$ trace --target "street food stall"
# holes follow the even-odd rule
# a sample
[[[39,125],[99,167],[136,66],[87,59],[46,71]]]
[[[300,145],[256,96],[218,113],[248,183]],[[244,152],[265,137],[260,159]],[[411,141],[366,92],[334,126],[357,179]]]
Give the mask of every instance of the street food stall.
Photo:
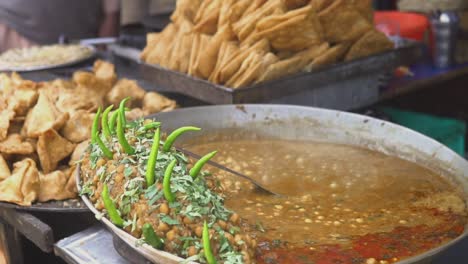
[[[321,263],[366,264],[465,263],[468,228],[468,163],[462,150],[457,152],[447,144],[392,122],[380,112],[369,115],[367,109],[425,88],[430,83],[454,83],[465,77],[468,69],[464,63],[437,69],[427,66],[427,48],[421,41],[389,33],[376,26],[372,1],[230,0],[179,0],[159,31],[147,32],[144,48],[139,38],[122,34],[116,38],[82,39],[65,43],[7,50],[0,56],[0,263],[209,263]]]

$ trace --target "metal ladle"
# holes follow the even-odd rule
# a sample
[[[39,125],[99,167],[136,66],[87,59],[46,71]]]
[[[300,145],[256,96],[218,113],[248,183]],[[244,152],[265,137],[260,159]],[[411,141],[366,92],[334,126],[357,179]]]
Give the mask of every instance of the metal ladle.
[[[217,168],[228,172],[234,175],[245,179],[252,183],[256,188],[257,190],[266,194],[279,196],[283,195],[270,190],[257,181],[246,175],[231,169],[216,162],[209,160],[208,160],[207,164],[209,164]],[[185,154],[186,155],[198,160],[202,157],[201,156],[183,148],[175,147],[176,150]]]

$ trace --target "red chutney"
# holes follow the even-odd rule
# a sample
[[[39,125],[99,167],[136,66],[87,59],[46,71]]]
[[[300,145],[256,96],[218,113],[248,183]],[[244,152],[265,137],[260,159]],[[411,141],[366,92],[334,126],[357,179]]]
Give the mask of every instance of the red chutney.
[[[461,235],[464,230],[464,226],[466,221],[466,217],[446,213],[442,213],[434,211],[434,213],[439,215],[443,214],[445,220],[443,224],[430,227],[425,225],[421,225],[412,227],[397,227],[391,232],[385,232],[370,234],[352,238],[349,245],[338,244],[336,245],[319,245],[312,248],[288,248],[286,244],[281,244],[276,241],[260,243],[257,259],[258,264],[357,264],[366,263],[366,259],[384,260],[391,263],[422,253],[449,241]]]

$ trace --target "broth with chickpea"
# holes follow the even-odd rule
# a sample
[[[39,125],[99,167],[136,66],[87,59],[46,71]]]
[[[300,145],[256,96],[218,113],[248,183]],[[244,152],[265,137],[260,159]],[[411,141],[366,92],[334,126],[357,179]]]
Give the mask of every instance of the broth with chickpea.
[[[331,263],[390,263],[422,253],[458,237],[463,231],[467,221],[465,205],[460,192],[449,182],[437,174],[416,164],[376,152],[351,146],[302,141],[291,141],[261,138],[257,136],[244,136],[223,131],[210,133],[186,142],[184,147],[195,153],[203,153],[215,149],[219,151],[214,160],[230,168],[243,173],[257,180],[267,187],[285,196],[263,195],[253,190],[253,186],[246,181],[212,167],[208,168],[219,179],[226,196],[226,207],[240,214],[245,219],[258,243],[256,258],[258,263],[300,263],[324,264]]]

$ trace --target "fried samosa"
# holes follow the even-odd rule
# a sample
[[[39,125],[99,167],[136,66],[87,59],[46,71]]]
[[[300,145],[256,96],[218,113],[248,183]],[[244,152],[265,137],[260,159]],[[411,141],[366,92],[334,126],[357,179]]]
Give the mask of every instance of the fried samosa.
[[[9,167],[7,163],[2,154],[0,154],[0,181],[4,180],[5,179],[11,175],[11,172]]]
[[[13,203],[20,205],[26,206],[30,206],[37,198],[40,190],[40,183],[39,174],[37,169],[36,164],[33,160],[29,159],[24,159],[23,161],[17,162],[13,165],[13,171],[11,175],[4,180],[0,182],[0,200]]]
[[[143,101],[143,112],[148,113],[155,113],[173,110],[176,106],[176,102],[158,93],[154,92],[149,92],[145,94]]]
[[[6,140],[11,121],[14,117],[15,116],[15,112],[9,109],[4,109],[0,111],[0,141]]]
[[[144,89],[140,87],[136,81],[123,78],[117,82],[110,92],[106,96],[106,100],[109,104],[113,104],[114,106],[118,106],[121,101],[122,100],[128,97],[132,98],[131,102],[132,106],[140,103],[146,93]]]
[[[189,20],[193,23],[195,19],[195,17],[199,9],[202,2],[202,0],[180,0],[176,1],[176,6],[175,10],[171,16],[171,20],[175,23],[181,22],[180,21],[180,20],[185,18]]]
[[[14,154],[25,155],[33,153],[35,150],[34,146],[30,142],[26,141],[18,134],[9,134],[6,139],[0,142],[0,152],[6,154]]]
[[[388,39],[385,34],[379,31],[374,29],[375,30],[371,30],[365,34],[357,41],[352,45],[350,49],[345,58],[346,61],[368,56],[377,53],[392,49],[394,46],[393,42]]]
[[[42,169],[44,173],[48,173],[53,171],[56,169],[59,162],[70,155],[73,151],[76,145],[72,143],[58,134],[54,129],[50,129],[39,136],[39,139],[37,143],[37,151],[41,164]]]
[[[350,44],[348,43],[343,43],[336,45],[328,49],[319,56],[316,58],[308,65],[304,68],[304,71],[309,72],[323,66],[335,63],[336,62],[344,57],[350,46]]]
[[[324,30],[326,41],[334,44],[344,42],[355,41],[365,33],[373,28],[372,23],[367,20],[357,9],[354,5],[347,0],[335,0],[331,5],[319,13],[319,18]]]
[[[233,39],[234,35],[230,25],[226,25],[215,34],[210,40],[207,46],[202,48],[204,48],[204,52],[199,55],[197,61],[195,65],[196,70],[203,78],[208,79],[214,68],[215,67],[218,54],[221,44],[225,41],[229,41]]]
[[[68,182],[72,179],[69,178],[74,178],[73,175],[69,175],[67,170],[66,172],[58,170],[47,174],[39,173],[40,183],[40,189],[38,197],[38,202],[46,202],[52,200],[62,200],[67,199],[74,198],[78,195],[73,190],[69,190],[67,187]]]
[[[279,15],[275,15],[267,17],[259,21],[256,27],[258,32],[257,34],[270,40],[272,47],[277,50],[300,51],[317,44],[323,43],[323,29],[316,13],[310,5]]]
[[[61,130],[61,134],[68,140],[74,143],[79,143],[90,138],[91,136],[91,129],[93,121],[95,114],[89,112],[85,110],[78,110],[72,115]]]
[[[69,113],[61,113],[57,108],[54,103],[50,100],[45,92],[40,91],[38,100],[36,105],[29,112],[26,117],[23,129],[25,135],[29,137],[37,137],[41,134],[50,129],[60,129],[65,123],[69,117]]]

